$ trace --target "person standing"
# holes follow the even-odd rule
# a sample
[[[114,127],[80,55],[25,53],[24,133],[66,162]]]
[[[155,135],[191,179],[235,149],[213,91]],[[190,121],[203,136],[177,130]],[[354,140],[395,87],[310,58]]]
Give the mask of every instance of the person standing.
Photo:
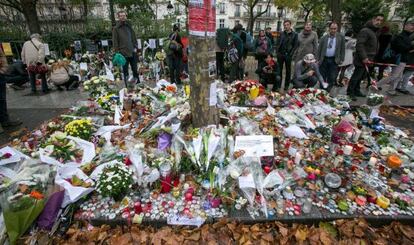
[[[229,48],[227,56],[229,56],[227,58],[230,64],[230,68],[229,81],[230,83],[236,80],[240,80],[243,79],[243,69],[242,69],[244,45],[242,40],[238,34],[237,35],[238,31],[237,25],[233,30],[233,31],[229,33],[230,37],[230,41]]]
[[[271,31],[271,27],[268,27],[265,29],[265,33],[266,35],[269,39],[271,43],[272,47],[271,53],[272,55],[274,54],[275,42],[273,35]]]
[[[224,56],[225,52],[228,47],[228,34],[229,30],[226,28],[220,28],[215,32],[217,32],[216,37],[216,58],[217,70],[217,74],[223,82],[224,80],[225,82],[225,73],[224,60]]]
[[[409,38],[410,40],[411,45],[411,49],[407,55],[407,61],[406,65],[411,67],[406,67],[404,72],[402,81],[397,85],[396,91],[397,91],[404,94],[408,94],[410,93],[407,89],[407,87],[409,80],[414,73],[414,32],[412,32]],[[414,19],[409,22],[414,25]]]
[[[319,68],[314,55],[312,54],[309,54],[305,55],[304,59],[299,61],[295,64],[295,70],[293,82],[295,88],[314,87],[319,83],[320,86],[323,82],[323,78],[321,74],[320,73]]]
[[[356,43],[356,39],[354,38],[354,34],[352,30],[350,30],[345,33],[345,42],[346,40],[345,47],[345,54],[344,61],[339,65],[340,69],[339,81],[338,81],[337,85],[342,87],[343,85],[343,80],[345,76],[345,72],[349,67],[353,65],[353,57],[355,50]],[[347,77],[348,81],[350,77]]]
[[[173,27],[173,32],[169,35],[169,39],[170,43],[169,45],[167,54],[168,60],[170,79],[171,84],[172,83],[181,84],[181,78],[180,80],[182,63],[183,53],[183,48],[184,46],[182,42],[181,37],[179,33],[180,30],[178,25],[176,23]]]
[[[6,91],[6,82],[4,78],[4,75],[7,71],[8,67],[8,63],[5,55],[1,48],[0,49],[0,133],[4,133],[3,127],[16,126],[21,124],[22,122],[18,121],[14,121],[10,120],[7,110]]]
[[[258,70],[262,69],[260,68],[263,67],[264,67],[265,61],[268,54],[271,54],[272,47],[271,40],[265,35],[265,31],[264,30],[260,30],[258,38],[255,41],[255,46],[254,44],[255,50],[255,55],[258,62],[257,69]]]
[[[285,66],[286,72],[285,81],[284,85],[285,89],[288,89],[290,82],[291,78],[291,74],[292,56],[298,44],[298,37],[297,33],[292,30],[291,21],[286,19],[283,23],[284,29],[279,38],[276,46],[277,57],[279,66],[279,70],[281,74],[281,80],[282,76],[283,66]]]
[[[336,79],[338,74],[338,65],[342,63],[344,59],[345,55],[345,37],[340,33],[338,33],[338,24],[332,21],[329,25],[329,34],[325,35],[321,38],[320,43],[317,54],[317,58],[320,65],[320,69],[323,79],[328,83],[328,87],[325,89],[329,92],[336,83]]]
[[[316,56],[318,48],[318,36],[316,32],[312,31],[312,26],[311,22],[306,22],[304,28],[304,30],[299,33],[298,36],[298,46],[295,51],[293,57],[294,62],[296,63],[301,60],[302,60],[305,55],[310,53],[315,55]]]
[[[388,63],[391,61],[385,57],[384,56],[385,51],[390,45],[392,39],[392,35],[388,26],[384,26],[380,29],[379,33],[380,33],[378,37],[378,50],[377,54],[375,58],[375,62],[382,63]],[[378,75],[377,79],[378,81],[382,79],[384,71],[387,66],[381,65],[378,66]],[[373,65],[372,70],[374,67]]]
[[[112,31],[112,36],[113,48],[115,52],[119,52],[125,57],[126,61],[125,65],[123,67],[123,72],[125,84],[128,80],[129,76],[129,67],[130,65],[133,74],[133,78],[135,83],[139,83],[140,82],[138,74],[137,65],[138,60],[136,52],[137,50],[137,39],[134,31],[131,25],[127,20],[127,13],[122,10],[117,13],[118,21],[116,25]]]
[[[42,92],[45,94],[49,92],[49,89],[47,84],[46,75],[46,71],[36,71],[38,67],[45,67],[45,48],[43,43],[39,34],[35,33],[30,36],[30,40],[26,41],[23,46],[21,54],[22,60],[24,64],[28,67],[29,76],[31,85],[31,92],[29,95],[37,95],[36,82],[36,76],[37,74],[41,77],[41,82]]]
[[[384,15],[380,14],[376,14],[372,19],[368,21],[363,29],[359,32],[357,36],[356,51],[354,59],[355,70],[350,80],[347,90],[347,94],[355,101],[357,97],[366,97],[360,90],[360,85],[361,81],[364,77],[368,77],[368,66],[374,59],[377,52],[378,47],[378,43],[376,33],[381,25],[384,19]]]
[[[379,86],[389,83],[390,85],[387,94],[392,95],[396,95],[396,89],[401,81],[406,64],[408,60],[408,56],[414,52],[413,46],[410,40],[410,36],[414,31],[414,22],[410,21],[405,24],[403,31],[392,40],[391,45],[391,49],[395,51],[398,54],[397,59],[394,63],[398,66],[393,67],[391,75],[379,81],[377,85]]]

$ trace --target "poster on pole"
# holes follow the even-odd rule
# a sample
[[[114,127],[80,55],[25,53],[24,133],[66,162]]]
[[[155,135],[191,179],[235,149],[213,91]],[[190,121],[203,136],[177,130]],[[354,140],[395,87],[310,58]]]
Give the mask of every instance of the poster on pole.
[[[108,46],[108,40],[101,40],[101,45],[104,47]]]
[[[142,46],[141,39],[137,39],[137,43],[138,49],[142,49]]]
[[[149,48],[152,49],[156,49],[156,39],[149,39]]]
[[[215,6],[215,0],[189,0],[189,31],[190,35],[205,37],[206,35],[211,37],[215,36],[216,21]]]
[[[2,45],[3,51],[6,56],[13,56],[12,47],[11,49],[11,44],[9,43],[2,43]]]

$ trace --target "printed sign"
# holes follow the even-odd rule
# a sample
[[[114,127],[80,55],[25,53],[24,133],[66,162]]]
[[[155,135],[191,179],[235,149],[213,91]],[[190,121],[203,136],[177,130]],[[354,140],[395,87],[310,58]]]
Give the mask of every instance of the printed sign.
[[[244,156],[249,157],[274,156],[273,136],[269,135],[251,135],[249,136],[236,136],[235,149],[233,150],[237,151],[242,150],[245,152]]]
[[[11,44],[9,43],[2,43],[2,45],[3,51],[6,56],[13,56],[12,47],[11,49]]]
[[[216,21],[215,4],[215,0],[189,0],[189,31],[190,35],[199,36],[215,36]]]

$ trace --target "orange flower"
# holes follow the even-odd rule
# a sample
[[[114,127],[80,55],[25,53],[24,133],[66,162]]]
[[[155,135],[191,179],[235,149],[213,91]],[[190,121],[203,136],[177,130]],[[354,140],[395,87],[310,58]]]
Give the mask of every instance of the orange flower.
[[[174,93],[176,92],[176,87],[171,85],[168,85],[166,88],[167,91]]]
[[[32,192],[31,190],[30,197],[34,198],[38,200],[40,200],[44,198],[43,194],[35,190],[33,190]]]

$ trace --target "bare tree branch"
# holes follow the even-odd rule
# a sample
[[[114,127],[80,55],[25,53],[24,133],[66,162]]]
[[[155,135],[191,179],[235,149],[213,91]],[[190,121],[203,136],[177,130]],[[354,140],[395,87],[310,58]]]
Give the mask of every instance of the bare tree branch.
[[[0,5],[2,5],[8,7],[13,8],[19,11],[20,12],[22,12],[23,11],[21,5],[20,6],[19,1],[7,0],[0,0]]]
[[[268,0],[266,7],[267,8],[263,11],[257,14],[254,18],[255,19],[256,19],[266,13],[268,10],[269,9],[271,0]]]

